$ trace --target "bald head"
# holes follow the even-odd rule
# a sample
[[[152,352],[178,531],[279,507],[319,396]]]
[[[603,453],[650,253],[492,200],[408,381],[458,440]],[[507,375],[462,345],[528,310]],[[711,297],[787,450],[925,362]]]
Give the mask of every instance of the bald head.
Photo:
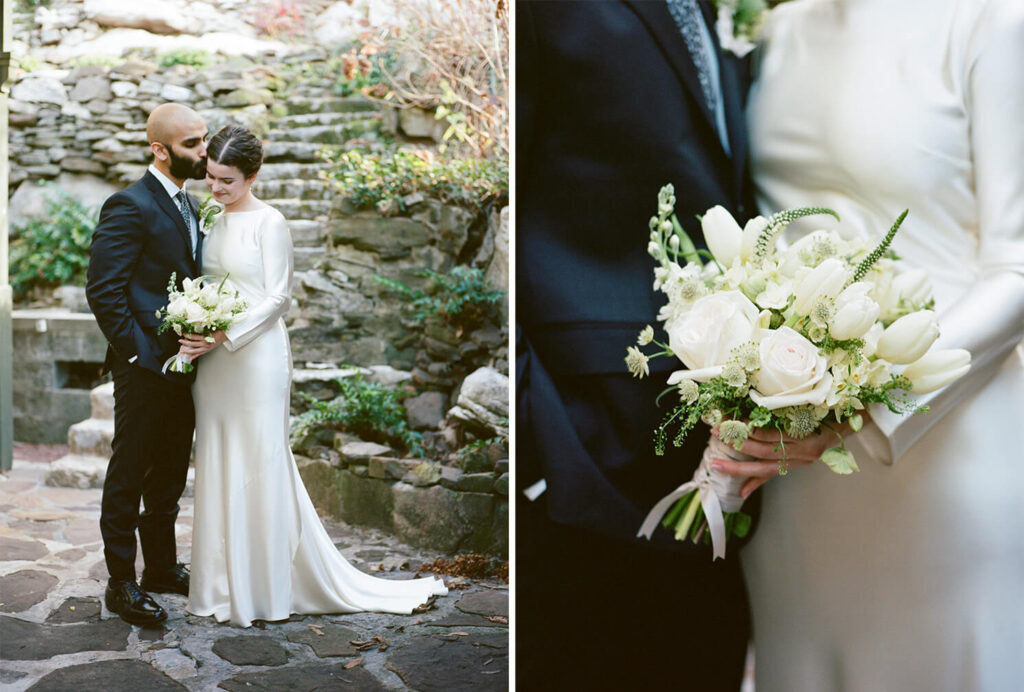
[[[147,138],[154,157],[153,163],[156,168],[176,182],[180,187],[186,179],[202,179],[205,175],[206,145],[207,128],[202,118],[193,110],[178,103],[165,103],[152,110],[147,121]]]
[[[197,127],[205,129],[205,125],[201,117],[192,109],[177,103],[165,103],[155,108],[150,114],[147,120],[147,139],[150,144],[175,142],[186,132]]]

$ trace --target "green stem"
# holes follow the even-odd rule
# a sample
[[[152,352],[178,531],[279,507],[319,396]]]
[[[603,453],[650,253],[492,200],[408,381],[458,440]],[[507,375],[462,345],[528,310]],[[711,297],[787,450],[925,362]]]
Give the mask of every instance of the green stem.
[[[697,510],[701,505],[699,492],[694,492],[691,496],[690,502],[682,519],[676,527],[675,538],[678,540],[684,540],[687,536],[695,518]]]

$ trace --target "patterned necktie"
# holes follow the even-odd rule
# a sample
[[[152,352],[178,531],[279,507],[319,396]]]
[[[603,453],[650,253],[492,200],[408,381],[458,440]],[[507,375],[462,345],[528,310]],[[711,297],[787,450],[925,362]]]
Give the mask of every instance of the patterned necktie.
[[[193,257],[195,256],[197,243],[197,239],[190,207],[184,190],[181,190],[174,196],[178,203],[178,207],[189,233],[192,248]]]
[[[667,6],[683,37],[696,67],[701,88],[707,106],[711,112],[715,112],[717,101],[716,93],[712,84],[710,69],[707,62],[709,53],[699,23],[704,21],[696,0],[666,0]]]

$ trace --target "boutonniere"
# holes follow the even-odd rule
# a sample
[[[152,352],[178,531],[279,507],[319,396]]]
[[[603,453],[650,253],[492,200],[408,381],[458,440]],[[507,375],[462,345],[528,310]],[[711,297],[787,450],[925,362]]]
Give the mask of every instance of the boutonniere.
[[[216,222],[218,215],[224,211],[224,206],[215,201],[213,197],[209,197],[201,203],[198,210],[199,224],[200,231],[204,236],[208,235],[213,226]]]
[[[712,0],[717,12],[716,29],[721,47],[742,58],[752,51],[760,38],[762,29],[769,10],[766,0]]]

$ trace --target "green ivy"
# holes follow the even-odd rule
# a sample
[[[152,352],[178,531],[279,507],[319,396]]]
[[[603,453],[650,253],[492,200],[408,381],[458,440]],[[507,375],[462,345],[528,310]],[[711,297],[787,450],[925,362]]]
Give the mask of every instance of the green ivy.
[[[327,159],[334,165],[328,176],[357,208],[382,208],[394,205],[401,211],[405,210],[404,197],[418,192],[441,200],[483,209],[492,204],[505,205],[508,199],[508,160],[490,160],[469,158],[428,161],[409,152],[399,151],[383,156],[350,151],[342,154],[335,160]]]
[[[465,328],[475,326],[494,316],[496,307],[505,292],[501,290],[493,290],[480,268],[456,266],[447,274],[440,274],[431,270],[420,271],[417,275],[429,278],[431,283],[426,292],[414,289],[399,281],[376,275],[375,280],[407,297],[415,311],[416,320],[422,321],[429,316],[438,316],[451,325]]]
[[[315,427],[321,425],[334,425],[365,440],[373,441],[409,450],[415,456],[422,456],[422,435],[408,428],[401,400],[410,394],[405,391],[390,389],[380,384],[363,380],[361,375],[335,380],[341,392],[337,398],[326,402],[304,395],[311,408],[302,414],[293,422],[291,434],[293,444]]]
[[[91,240],[98,218],[98,211],[87,208],[51,182],[41,182],[50,191],[46,198],[47,218],[31,220],[12,229],[16,237],[10,244],[9,251],[10,282],[15,299],[24,298],[33,288],[82,283],[88,266]]]

